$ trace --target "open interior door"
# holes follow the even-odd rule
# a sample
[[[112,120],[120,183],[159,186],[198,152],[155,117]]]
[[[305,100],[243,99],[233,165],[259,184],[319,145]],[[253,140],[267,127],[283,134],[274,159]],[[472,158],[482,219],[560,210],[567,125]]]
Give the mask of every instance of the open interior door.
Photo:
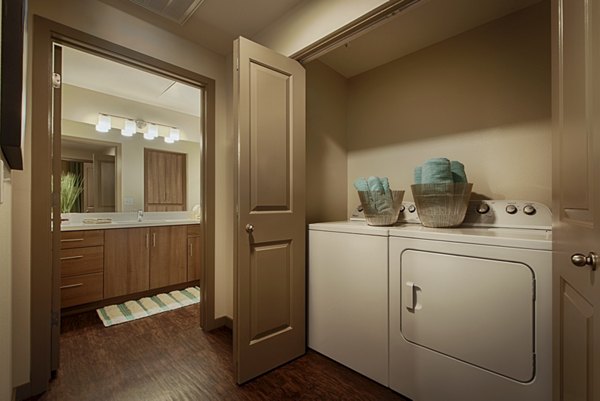
[[[234,44],[234,114],[238,148],[236,179],[237,193],[236,246],[234,304],[234,354],[237,382],[241,384],[305,353],[305,110],[305,70],[299,63],[244,38],[238,38]]]
[[[554,334],[555,400],[600,401],[600,311],[596,311],[600,306],[600,268],[597,256],[600,252],[600,0],[552,0],[553,52],[553,124],[554,128],[553,155],[553,211],[555,222],[553,230],[554,312]]]

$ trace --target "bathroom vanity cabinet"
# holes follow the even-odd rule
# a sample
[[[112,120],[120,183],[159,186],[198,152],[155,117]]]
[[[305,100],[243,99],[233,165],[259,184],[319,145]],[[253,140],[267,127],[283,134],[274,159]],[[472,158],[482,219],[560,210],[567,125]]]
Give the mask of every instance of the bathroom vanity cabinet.
[[[123,228],[114,229],[69,231],[63,232],[61,239],[61,307],[65,308],[170,286],[200,279],[202,263],[200,225],[174,225],[172,226]]]
[[[61,236],[61,248],[60,252],[61,270],[61,307],[67,307],[101,300],[103,295],[104,253],[104,230],[88,230],[84,231],[63,232]]]

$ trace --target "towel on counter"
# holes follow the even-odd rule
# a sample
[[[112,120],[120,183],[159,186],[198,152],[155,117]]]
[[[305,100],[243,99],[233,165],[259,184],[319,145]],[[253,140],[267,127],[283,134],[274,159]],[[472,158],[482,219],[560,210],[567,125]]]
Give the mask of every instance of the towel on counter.
[[[415,167],[414,174],[415,184],[439,184],[462,183],[468,183],[464,167],[464,165],[458,161],[451,161],[446,158],[434,158],[429,160],[428,160],[420,166]]]

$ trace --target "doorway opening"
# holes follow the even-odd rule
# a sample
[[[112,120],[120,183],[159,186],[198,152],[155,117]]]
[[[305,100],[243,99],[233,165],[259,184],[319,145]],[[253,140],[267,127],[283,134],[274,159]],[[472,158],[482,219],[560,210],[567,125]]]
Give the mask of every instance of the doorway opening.
[[[215,84],[214,80],[42,18],[34,17],[35,29],[32,98],[32,228],[31,275],[31,379],[29,393],[37,394],[46,390],[51,373],[58,368],[59,344],[61,313],[72,313],[176,289],[191,283],[201,286],[200,318],[198,324],[205,330],[211,330],[217,326],[214,316],[214,168]],[[164,164],[170,158],[162,158],[150,178],[144,156],[146,150],[156,150],[176,157],[173,165]],[[72,177],[76,187],[69,209],[60,210],[61,179],[66,176]],[[151,207],[144,201],[154,185],[161,194]],[[82,251],[92,250],[95,257],[65,255],[73,250]],[[74,270],[61,269],[62,263],[85,262]],[[175,256],[177,271],[162,271],[157,261],[168,268]],[[130,224],[119,226],[129,214],[141,217]],[[112,120],[108,129],[96,125],[107,116]],[[64,293],[72,289],[80,292],[65,299]],[[132,252],[137,239],[141,253]],[[94,280],[69,282],[74,277]],[[190,263],[199,270],[189,274]],[[132,277],[130,269],[142,266]],[[116,268],[122,265],[126,267],[126,273]],[[187,256],[193,252],[192,262]]]

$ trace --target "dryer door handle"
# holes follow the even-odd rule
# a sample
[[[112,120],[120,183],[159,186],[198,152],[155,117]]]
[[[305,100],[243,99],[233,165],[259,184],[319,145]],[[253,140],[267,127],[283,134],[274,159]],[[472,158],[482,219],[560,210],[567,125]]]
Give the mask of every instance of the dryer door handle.
[[[404,304],[409,311],[413,312],[415,311],[416,301],[416,287],[414,283],[412,282],[406,282],[406,285],[404,291]]]

